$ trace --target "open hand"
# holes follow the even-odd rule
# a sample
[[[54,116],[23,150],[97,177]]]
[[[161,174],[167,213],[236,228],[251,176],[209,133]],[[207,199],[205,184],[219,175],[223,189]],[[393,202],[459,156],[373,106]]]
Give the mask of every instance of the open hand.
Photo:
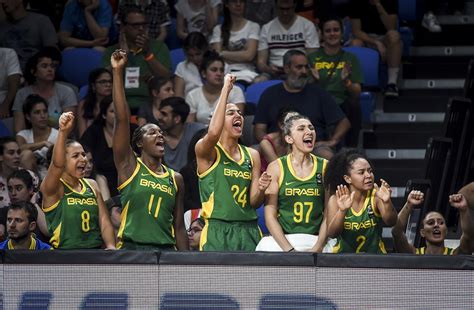
[[[349,209],[352,205],[355,192],[350,193],[349,188],[345,185],[338,185],[336,191],[336,200],[340,211],[345,211]]]
[[[391,198],[391,193],[392,191],[389,185],[385,180],[381,179],[380,178],[381,184],[380,188],[374,181],[374,188],[376,191],[376,196],[381,199],[384,203],[388,202]]]

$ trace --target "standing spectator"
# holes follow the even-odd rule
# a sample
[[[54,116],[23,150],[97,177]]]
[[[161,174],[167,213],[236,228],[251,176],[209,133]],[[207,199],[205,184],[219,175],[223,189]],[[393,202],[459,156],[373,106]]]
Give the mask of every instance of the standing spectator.
[[[42,50],[28,60],[24,73],[25,78],[29,85],[19,90],[16,96],[12,110],[14,114],[14,128],[15,132],[25,129],[25,125],[23,109],[23,105],[27,96],[34,94],[41,96],[48,101],[48,111],[50,119],[50,125],[57,127],[59,116],[63,111],[70,111],[75,112],[77,104],[77,96],[71,88],[61,83],[55,82],[56,64],[53,60],[50,50]]]
[[[397,31],[398,19],[397,15],[398,11],[398,2],[395,0],[351,0],[349,15],[352,26],[352,33],[355,38],[352,45],[359,46],[367,46],[376,49],[380,54],[382,61],[386,62],[388,66],[388,80],[385,92],[386,98],[397,98],[399,94],[397,84],[402,54],[400,33]]]
[[[30,202],[25,201],[14,203],[9,206],[7,216],[7,225],[8,239],[0,244],[0,249],[5,250],[50,250],[51,246],[36,238],[34,234],[37,224],[38,212],[35,206]]]
[[[219,7],[221,0],[178,0],[175,6],[177,13],[177,33],[178,37],[184,40],[189,33],[197,31],[202,33],[207,37],[217,23],[218,23]]]
[[[214,28],[210,42],[212,49],[218,52],[221,57],[225,60],[228,65],[229,72],[236,76],[238,82],[249,85],[253,81],[257,75],[254,62],[257,51],[257,46],[259,38],[260,26],[256,23],[246,20],[244,17],[245,0],[224,0],[224,19],[222,25],[218,25]]]
[[[78,118],[77,122],[78,126],[79,137],[81,137],[86,130],[98,116],[100,111],[100,102],[106,97],[112,95],[112,76],[109,70],[102,68],[98,68],[90,72],[88,83],[88,91],[85,99],[80,102],[78,108]]]
[[[163,100],[170,97],[174,96],[173,84],[171,78],[167,77],[165,78],[161,78],[153,77],[148,84],[150,93],[152,100],[149,104],[143,105],[140,108],[138,112],[138,120],[137,124],[141,126],[147,123],[154,123],[158,125],[158,119],[160,112],[160,105]]]
[[[181,170],[187,163],[188,147],[192,138],[197,132],[205,127],[202,123],[194,123],[185,122],[190,111],[189,104],[188,106],[182,97],[171,97],[162,101],[160,105],[160,111],[158,119],[158,126],[164,131],[165,141],[165,152],[164,159],[167,166],[177,171]]]
[[[356,146],[361,123],[361,114],[359,98],[361,91],[361,83],[363,83],[363,75],[362,70],[357,58],[354,54],[342,50],[342,41],[343,37],[342,28],[342,21],[337,18],[331,18],[321,23],[322,27],[323,48],[307,56],[315,81],[324,89],[332,95],[336,102],[343,110],[351,123],[351,129],[347,137],[347,144],[351,146]]]
[[[116,33],[114,25],[111,7],[107,0],[71,0],[66,4],[58,35],[60,42],[63,47],[91,47],[103,51],[108,43],[113,40]]]
[[[191,32],[184,41],[183,48],[186,55],[186,59],[178,64],[175,71],[174,85],[176,97],[177,96],[185,98],[190,91],[198,87],[202,86],[202,78],[200,73],[200,69],[203,59],[204,54],[208,51],[209,47],[206,37],[201,32]]]
[[[57,141],[58,131],[50,126],[48,125],[48,105],[45,99],[37,95],[29,95],[26,99],[23,108],[23,113],[25,116],[26,129],[21,130],[17,133],[16,138],[21,150],[28,150],[33,152],[35,156],[37,166],[35,170],[39,173],[41,179],[45,178],[47,167],[47,155],[48,149]]]
[[[223,59],[214,52],[208,52],[201,66],[201,74],[205,82],[204,85],[189,92],[186,98],[186,102],[190,105],[190,112],[187,122],[199,122],[208,125],[213,114],[220,97],[222,88],[224,84],[224,67],[225,65]],[[242,90],[238,87],[234,87],[230,91],[228,103],[236,104],[241,112],[244,113],[245,105],[245,98]]]
[[[149,35],[151,39],[157,39],[155,40],[165,41],[167,34],[167,26],[170,25],[169,8],[168,3],[164,0],[121,0],[118,12],[118,20],[121,20],[121,16],[123,12],[127,7],[136,6],[140,7],[145,14],[147,18],[149,25]]]
[[[58,38],[54,27],[49,18],[43,15],[26,11],[25,5],[23,0],[2,0],[1,5],[7,17],[7,19],[0,23],[0,46],[14,49],[19,58],[21,68],[24,70],[27,60],[31,57],[43,47],[48,46],[57,46],[58,42]]]
[[[277,17],[262,27],[258,48],[258,59],[257,64],[259,69],[262,73],[255,81],[260,81],[272,79],[281,79],[284,73],[283,68],[283,55],[289,50],[299,50],[308,53],[315,51],[319,46],[319,39],[314,24],[310,21],[302,17],[295,14],[295,4],[294,0],[277,0]]]
[[[285,106],[289,106],[293,110],[309,118],[311,122],[316,128],[317,136],[316,146],[318,155],[327,159],[331,157],[335,148],[344,137],[350,127],[350,123],[347,118],[331,96],[319,86],[312,83],[308,83],[308,62],[305,54],[298,50],[289,50],[284,57],[284,71],[287,76],[286,80],[282,83],[268,88],[261,96],[256,112],[254,122],[255,126],[254,128],[255,136],[259,142],[268,133],[278,131],[277,115],[280,109]],[[330,126],[335,126],[332,135],[328,132]]]
[[[275,0],[246,0],[245,11],[245,18],[253,22],[257,23],[261,26],[269,22],[274,18],[276,13],[276,9]]]
[[[19,63],[18,58],[14,50],[9,48],[0,48],[0,118],[8,118],[10,115],[10,110],[17,92],[20,85],[21,78],[22,74]]]
[[[148,24],[145,13],[136,7],[131,7],[124,10],[121,22],[119,44],[107,48],[104,54],[103,61],[103,67],[110,68],[110,59],[113,52],[118,48],[127,52],[129,61],[123,73],[124,75],[125,85],[124,85],[128,103],[134,116],[141,105],[149,103],[150,99],[147,84],[149,80],[152,76],[165,77],[170,74],[171,63],[170,56],[167,46],[161,41],[149,38],[148,33]]]

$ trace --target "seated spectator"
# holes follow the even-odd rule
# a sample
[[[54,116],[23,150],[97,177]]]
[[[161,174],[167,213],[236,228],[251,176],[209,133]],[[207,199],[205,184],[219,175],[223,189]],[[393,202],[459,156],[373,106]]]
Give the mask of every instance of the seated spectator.
[[[85,176],[86,178],[90,178],[96,181],[98,185],[102,195],[104,201],[108,200],[110,197],[110,192],[108,186],[107,180],[104,175],[98,174],[95,168],[92,153],[86,148],[84,148],[86,155],[87,163],[85,169]]]
[[[218,25],[214,28],[210,42],[212,49],[218,52],[228,65],[229,72],[236,76],[238,82],[247,85],[253,82],[257,75],[254,62],[257,51],[257,46],[259,38],[260,26],[256,23],[249,21],[244,18],[244,12],[245,4],[244,0],[224,0],[224,19],[222,25]]]
[[[343,35],[342,31],[343,25],[340,19],[334,17],[321,22],[323,43],[323,48],[309,55],[308,58],[311,70],[316,83],[332,95],[336,102],[343,110],[351,123],[351,128],[346,139],[349,146],[356,146],[361,125],[361,112],[359,99],[361,91],[361,83],[363,83],[363,73],[357,57],[353,54],[342,50],[342,45]]]
[[[85,152],[81,144],[72,140],[66,141],[68,135],[73,132],[74,116],[72,112],[66,112],[61,115],[59,122],[59,132],[57,141],[53,148],[53,156],[46,176],[41,185],[41,191],[43,195],[42,206],[46,216],[49,230],[52,234],[50,242],[54,248],[65,249],[97,249],[103,246],[107,249],[115,249],[115,239],[113,233],[113,228],[98,185],[93,179],[84,179],[86,162]]]
[[[20,0],[1,1],[2,7],[7,17],[4,21],[0,21],[0,46],[14,49],[18,56],[21,68],[25,69],[26,62],[43,47],[48,46],[57,46],[58,42],[58,38],[54,27],[51,21],[47,16],[27,11],[25,7],[26,1]]]
[[[28,150],[34,153],[36,160],[37,168],[34,170],[38,172],[42,180],[46,173],[47,167],[46,160],[48,148],[53,145],[56,141],[58,133],[56,129],[48,125],[48,104],[45,99],[37,95],[29,95],[26,99],[23,108],[23,113],[25,116],[26,129],[19,131],[16,135],[16,139],[21,150]]]
[[[201,233],[205,225],[205,221],[201,218],[197,218],[191,222],[189,229],[187,229],[188,238],[189,242],[189,246],[190,250],[195,251],[199,251],[200,240],[201,238]]]
[[[23,110],[23,105],[27,96],[34,94],[38,95],[47,100],[48,104],[49,121],[51,126],[57,127],[59,116],[63,111],[70,111],[75,112],[77,105],[77,96],[71,88],[61,83],[55,82],[56,65],[53,61],[50,50],[45,50],[39,52],[29,59],[24,72],[25,78],[29,85],[24,87],[18,91],[12,109],[14,113],[14,129],[16,133],[26,128]]]
[[[265,135],[260,142],[259,146],[260,146],[259,150],[261,161],[261,168],[262,174],[267,168],[268,164],[281,157],[288,154],[289,146],[285,140],[283,132],[284,126],[284,121],[286,117],[290,115],[297,114],[290,107],[284,106],[279,110],[277,115],[278,131],[272,132]]]
[[[282,79],[284,74],[283,65],[283,56],[288,50],[295,49],[303,52],[310,53],[319,47],[319,39],[314,24],[310,21],[302,17],[295,14],[295,4],[294,0],[277,0],[277,17],[262,27],[258,48],[258,55],[257,64],[259,69],[262,74],[254,82],[258,82],[271,79]]]
[[[261,26],[269,22],[275,17],[276,11],[276,5],[275,0],[246,0],[245,7],[245,18],[253,22],[257,23]]]
[[[140,106],[149,103],[150,99],[147,85],[148,81],[152,76],[163,77],[169,76],[171,65],[170,55],[167,46],[161,41],[149,38],[148,33],[148,24],[145,13],[136,7],[130,7],[125,10],[122,16],[119,43],[106,49],[103,58],[103,67],[110,68],[110,59],[113,52],[119,48],[127,52],[129,61],[124,71],[125,85],[124,85],[128,103],[132,111],[132,115],[136,115]]]
[[[470,215],[468,203],[465,197],[461,194],[454,194],[449,196],[449,202],[452,207],[459,210],[462,233],[459,246],[456,249],[445,247],[445,241],[448,229],[444,218],[440,213],[432,211],[426,214],[421,223],[420,235],[425,239],[426,247],[416,248],[409,243],[404,232],[410,215],[414,207],[421,206],[424,200],[424,195],[421,191],[413,190],[409,194],[406,202],[403,208],[399,211],[397,224],[392,228],[392,234],[394,242],[395,250],[400,253],[407,253],[423,255],[451,255],[466,254],[470,255],[474,250],[474,229],[473,220]]]
[[[86,97],[79,103],[78,110],[78,120],[77,120],[79,136],[82,136],[85,131],[99,114],[100,108],[100,103],[102,99],[112,94],[112,75],[106,68],[99,68],[89,72],[88,91]]]
[[[47,241],[49,236],[47,225],[44,213],[38,203],[39,178],[32,172],[24,169],[18,169],[9,176],[7,182],[9,195],[11,203],[30,202],[36,207],[38,216],[37,217],[35,233],[38,238],[43,241]]]
[[[189,122],[199,122],[207,125],[209,123],[219,99],[224,82],[224,61],[219,55],[214,52],[208,52],[205,57],[201,66],[201,75],[204,81],[204,85],[189,92],[186,98],[186,103],[188,103],[190,107],[190,113],[187,120]],[[242,90],[238,87],[234,87],[230,92],[228,100],[228,103],[232,103],[237,105],[243,115],[245,108],[245,98]]]
[[[176,96],[185,98],[191,90],[202,86],[202,79],[199,70],[202,64],[203,56],[208,50],[209,46],[207,40],[202,33],[196,32],[191,32],[184,41],[183,48],[186,55],[186,59],[178,64],[175,71],[174,86]]]
[[[100,103],[100,109],[99,113],[91,126],[89,126],[80,139],[80,143],[91,152],[95,168],[99,174],[104,175],[107,181],[109,191],[111,196],[115,196],[118,195],[117,186],[117,171],[113,160],[112,143],[112,138],[114,129],[115,115],[114,107],[112,103],[112,96],[107,96]],[[136,126],[132,125],[130,132],[133,132]]]
[[[19,63],[18,58],[14,50],[9,48],[0,48],[0,119],[8,118],[10,115],[10,110],[17,92],[20,86],[21,79],[22,73]]]
[[[199,0],[177,0],[175,7],[177,14],[177,33],[178,37],[184,40],[192,32],[199,32],[203,34],[207,37],[217,23],[218,23],[219,7],[221,0],[209,0],[205,1]]]
[[[195,148],[196,143],[207,133],[207,128],[203,128],[195,134],[189,143],[187,155],[187,164],[179,171],[183,177],[186,181],[186,189],[184,195],[184,211],[187,212],[188,210],[199,209],[202,207],[200,198],[198,177],[196,173],[197,167]],[[185,226],[186,224],[186,216],[185,218]]]
[[[147,0],[121,0],[120,5],[118,11],[118,20],[121,20],[121,16],[124,10],[128,7],[135,6],[139,6],[142,11],[145,12],[149,26],[149,35],[151,39],[159,40],[164,42],[167,36],[167,26],[171,24],[170,20],[168,3],[164,0],[157,0],[153,1]]]
[[[158,124],[158,120],[160,113],[160,105],[163,100],[170,97],[174,96],[173,84],[171,78],[160,78],[154,77],[148,82],[149,90],[150,94],[153,100],[148,104],[141,106],[138,112],[138,126],[141,126],[147,123],[153,123]]]
[[[178,171],[184,167],[187,163],[188,147],[192,138],[197,132],[205,127],[203,124],[194,122],[193,123],[185,122],[189,114],[190,109],[182,97],[169,97],[161,102],[160,107],[158,121],[159,126],[164,132],[165,143],[164,154],[164,159],[166,166]]]
[[[391,200],[391,190],[389,184],[382,179],[379,187],[375,182],[373,168],[366,158],[354,150],[349,149],[335,155],[329,162],[326,169],[324,180],[325,190],[329,192],[330,197],[327,203],[327,233],[330,238],[337,238],[337,243],[334,249],[334,253],[360,253],[387,254],[382,237],[383,226],[394,226],[397,221],[397,215]]]
[[[346,133],[350,127],[350,123],[347,118],[331,96],[319,86],[308,82],[308,62],[305,54],[298,50],[289,50],[284,57],[284,71],[287,77],[283,83],[272,86],[265,90],[260,99],[256,112],[254,120],[254,132],[257,140],[260,142],[267,133],[278,131],[277,114],[282,107],[287,106],[305,116],[308,117],[318,133],[315,152],[320,156],[329,159],[338,145],[344,138]],[[329,134],[330,127],[334,127],[333,133]]]
[[[351,0],[349,14],[352,26],[352,33],[355,38],[352,45],[359,46],[366,46],[376,49],[380,54],[382,61],[386,62],[388,66],[388,80],[385,92],[385,97],[390,98],[397,98],[399,94],[397,85],[402,53],[402,44],[400,34],[397,30],[398,22],[398,2],[394,0]]]
[[[62,46],[68,48],[94,48],[101,51],[105,50],[105,46],[111,41],[115,39],[116,30],[115,30],[111,6],[107,0],[71,0],[66,3],[58,35]]]
[[[7,219],[7,225],[8,239],[0,244],[0,249],[5,250],[48,250],[52,249],[50,245],[36,238],[35,234],[33,232],[36,230],[38,213],[36,207],[30,202],[24,201],[26,202],[19,202],[11,204],[8,208]]]

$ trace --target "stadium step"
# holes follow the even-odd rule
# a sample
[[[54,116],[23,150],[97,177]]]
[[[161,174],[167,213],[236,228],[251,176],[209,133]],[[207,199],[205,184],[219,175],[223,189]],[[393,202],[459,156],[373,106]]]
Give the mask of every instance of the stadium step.
[[[420,25],[416,25],[414,32],[414,37],[413,46],[443,46],[474,45],[474,37],[466,34],[471,34],[474,30],[474,24],[470,23],[459,23],[455,24],[442,24],[442,31],[439,33],[434,33],[430,32],[424,28]],[[469,20],[471,20],[473,16],[469,16]]]
[[[385,100],[383,107],[383,111],[389,113],[404,112],[408,113],[431,112],[445,112],[449,98],[457,96],[462,96],[463,93],[461,89],[448,89],[450,90],[442,89],[414,89],[410,90],[400,90],[400,97],[396,100]]]
[[[402,130],[391,131],[371,130],[366,130],[362,131],[362,147],[365,149],[419,149],[428,144],[429,138],[434,134],[430,131],[407,131],[402,129]]]

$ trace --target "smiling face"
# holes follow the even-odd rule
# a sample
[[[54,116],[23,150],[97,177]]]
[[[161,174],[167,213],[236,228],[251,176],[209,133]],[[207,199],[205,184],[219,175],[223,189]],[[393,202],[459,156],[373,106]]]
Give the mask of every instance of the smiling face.
[[[341,45],[342,32],[342,28],[340,23],[336,20],[331,20],[326,22],[325,22],[323,26],[323,40],[326,46],[336,47]]]
[[[344,176],[344,180],[352,187],[361,191],[366,191],[371,190],[374,186],[374,176],[372,168],[369,162],[366,159],[358,157],[360,158],[355,159],[350,168],[347,175]]]
[[[66,151],[66,161],[65,172],[71,176],[79,179],[85,177],[86,170],[87,160],[86,154],[81,144],[77,142],[73,142],[67,146]]]
[[[225,114],[225,121],[224,128],[227,133],[232,137],[237,139],[241,137],[243,130],[243,122],[244,120],[241,112],[237,105],[233,104],[227,104]]]
[[[429,212],[425,217],[423,221],[423,227],[420,231],[421,236],[425,238],[426,242],[437,245],[443,245],[447,234],[447,228],[444,217],[440,213],[436,212]]]
[[[316,137],[316,132],[314,127],[308,119],[302,118],[301,119],[295,120],[292,125],[290,130],[290,134],[285,136],[285,141],[291,146],[293,150],[298,149],[305,153],[311,153],[315,145]]]

